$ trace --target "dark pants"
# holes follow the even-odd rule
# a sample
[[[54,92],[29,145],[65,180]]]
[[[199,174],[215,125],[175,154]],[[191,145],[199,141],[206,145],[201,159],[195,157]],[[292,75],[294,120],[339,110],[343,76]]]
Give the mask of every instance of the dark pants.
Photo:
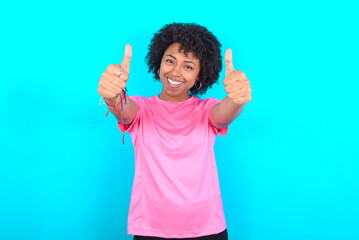
[[[204,236],[200,237],[190,238],[169,238],[171,239],[165,238],[153,237],[143,236],[139,236],[135,235],[133,239],[134,240],[182,240],[180,239],[187,240],[228,240],[228,233],[226,228],[223,232],[217,234]]]

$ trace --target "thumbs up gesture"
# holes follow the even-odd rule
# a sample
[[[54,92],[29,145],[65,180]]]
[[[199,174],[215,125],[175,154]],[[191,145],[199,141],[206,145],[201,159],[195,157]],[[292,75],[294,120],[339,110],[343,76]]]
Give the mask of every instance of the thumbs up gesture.
[[[244,104],[248,103],[251,99],[251,91],[250,83],[246,76],[244,72],[240,71],[236,71],[233,66],[232,54],[232,50],[231,49],[227,49],[225,54],[226,72],[226,76],[223,82],[225,86],[225,91],[228,95],[228,97],[233,103],[238,104]]]
[[[110,64],[107,68],[105,72],[103,72],[102,76],[99,82],[98,93],[103,97],[109,99],[115,98],[120,95],[123,89],[126,88],[126,84],[129,78],[130,63],[132,55],[132,49],[131,45],[127,44],[125,50],[124,57],[120,65]]]

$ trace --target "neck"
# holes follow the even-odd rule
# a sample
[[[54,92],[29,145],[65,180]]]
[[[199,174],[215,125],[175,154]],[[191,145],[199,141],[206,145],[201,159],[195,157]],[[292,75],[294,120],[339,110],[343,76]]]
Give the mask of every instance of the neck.
[[[164,96],[164,95],[162,92],[156,96],[160,97],[158,98],[164,101],[176,102],[180,102],[188,100],[191,96],[190,94],[184,98],[173,98],[168,96]]]

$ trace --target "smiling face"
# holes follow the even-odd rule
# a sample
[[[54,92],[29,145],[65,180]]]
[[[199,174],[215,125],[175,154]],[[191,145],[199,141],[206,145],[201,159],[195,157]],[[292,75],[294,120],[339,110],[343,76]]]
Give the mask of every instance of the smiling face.
[[[162,58],[159,74],[163,87],[159,98],[166,101],[179,102],[184,101],[190,98],[189,91],[193,86],[197,80],[200,69],[200,61],[190,52],[185,55],[183,50],[179,51],[180,45],[179,43],[175,42],[167,48]]]

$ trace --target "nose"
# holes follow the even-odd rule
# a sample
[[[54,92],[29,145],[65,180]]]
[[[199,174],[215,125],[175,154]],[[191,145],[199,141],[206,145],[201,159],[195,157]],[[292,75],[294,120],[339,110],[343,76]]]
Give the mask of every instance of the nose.
[[[177,77],[181,76],[181,66],[179,65],[175,65],[177,66],[174,66],[171,72],[173,76],[177,76]]]

